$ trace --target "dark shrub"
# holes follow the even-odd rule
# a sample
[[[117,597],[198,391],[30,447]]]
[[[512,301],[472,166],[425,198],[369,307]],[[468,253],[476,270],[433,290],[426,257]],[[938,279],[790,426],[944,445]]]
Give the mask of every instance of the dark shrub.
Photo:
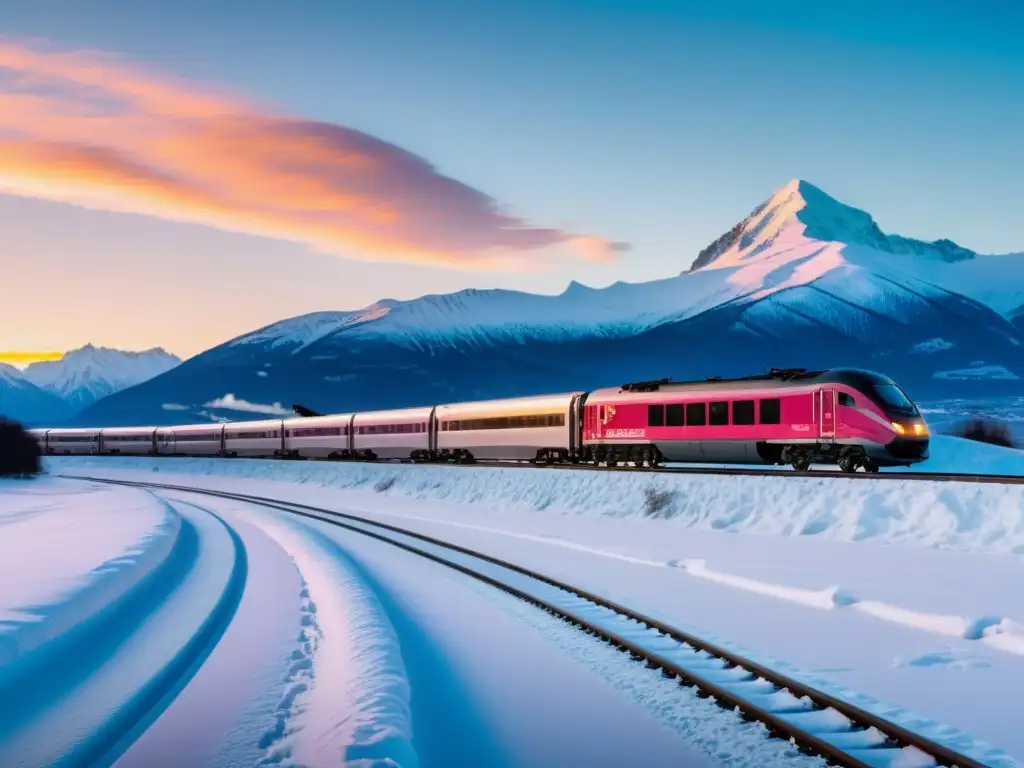
[[[18,423],[0,417],[0,477],[32,477],[38,475],[41,470],[41,450],[35,439]]]
[[[989,444],[1013,448],[1017,447],[1009,429],[1005,426],[996,422],[990,421],[980,418],[975,418],[953,430],[951,434],[955,436]]]

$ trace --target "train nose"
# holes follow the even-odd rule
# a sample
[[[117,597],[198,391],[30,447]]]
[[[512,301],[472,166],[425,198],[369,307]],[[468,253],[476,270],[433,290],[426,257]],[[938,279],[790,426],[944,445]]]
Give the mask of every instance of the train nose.
[[[895,459],[906,461],[923,461],[929,457],[930,439],[926,437],[898,437],[892,440],[886,447],[887,452]]]

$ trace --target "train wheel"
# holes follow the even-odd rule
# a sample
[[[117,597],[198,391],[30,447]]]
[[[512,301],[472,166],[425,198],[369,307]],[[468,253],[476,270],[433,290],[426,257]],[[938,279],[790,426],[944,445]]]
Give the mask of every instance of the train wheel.
[[[806,456],[797,456],[792,461],[792,465],[793,469],[799,472],[806,472],[810,469],[811,462],[810,458]]]
[[[840,470],[845,473],[855,473],[860,463],[855,456],[846,455],[841,457],[838,462]]]

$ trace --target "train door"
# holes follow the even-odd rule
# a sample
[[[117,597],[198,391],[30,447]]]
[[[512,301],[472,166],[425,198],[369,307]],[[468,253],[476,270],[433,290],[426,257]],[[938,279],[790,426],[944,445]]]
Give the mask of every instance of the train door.
[[[825,440],[834,440],[836,432],[836,393],[834,389],[824,389],[819,391],[819,395],[820,401],[818,410],[820,422],[820,437]]]

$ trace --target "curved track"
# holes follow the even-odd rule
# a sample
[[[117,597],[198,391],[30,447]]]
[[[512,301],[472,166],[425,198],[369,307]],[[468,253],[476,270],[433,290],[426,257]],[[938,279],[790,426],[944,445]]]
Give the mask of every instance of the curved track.
[[[946,766],[950,768],[985,768],[982,763],[886,720],[680,630],[587,591],[501,559],[399,527],[319,507],[258,496],[177,485],[64,475],[68,478],[212,496],[250,503],[316,520],[365,535],[426,558],[491,585],[532,604],[598,638],[654,669],[749,719],[762,722],[773,736],[790,741],[805,753],[820,756],[830,764],[847,768],[875,768],[902,764]]]

